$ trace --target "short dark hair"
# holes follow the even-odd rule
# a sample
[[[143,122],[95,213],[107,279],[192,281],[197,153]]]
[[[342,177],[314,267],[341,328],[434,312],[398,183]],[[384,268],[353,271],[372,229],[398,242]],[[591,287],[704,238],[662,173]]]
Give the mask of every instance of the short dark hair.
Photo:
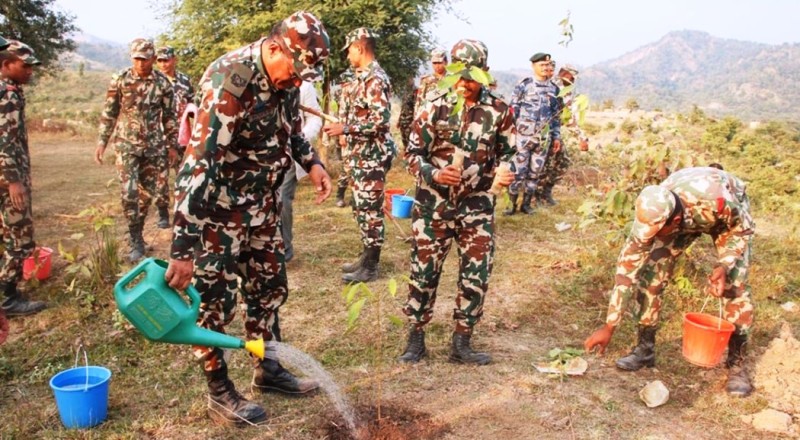
[[[708,167],[715,168],[720,170],[724,170],[724,167],[720,164],[715,162],[713,163],[708,164]]]
[[[15,61],[19,59],[20,58],[16,55],[8,51],[4,50],[0,52],[0,66],[7,61]]]
[[[368,52],[374,54],[376,47],[376,42],[374,38],[362,38],[355,41],[351,44],[358,44]]]

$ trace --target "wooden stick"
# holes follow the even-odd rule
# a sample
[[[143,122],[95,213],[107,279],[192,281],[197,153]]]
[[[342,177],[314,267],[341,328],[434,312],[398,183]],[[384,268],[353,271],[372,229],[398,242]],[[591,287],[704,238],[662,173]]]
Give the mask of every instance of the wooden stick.
[[[305,112],[319,117],[323,119],[332,123],[339,123],[340,121],[339,119],[331,115],[329,115],[317,110],[303,105],[298,105],[299,109]]]

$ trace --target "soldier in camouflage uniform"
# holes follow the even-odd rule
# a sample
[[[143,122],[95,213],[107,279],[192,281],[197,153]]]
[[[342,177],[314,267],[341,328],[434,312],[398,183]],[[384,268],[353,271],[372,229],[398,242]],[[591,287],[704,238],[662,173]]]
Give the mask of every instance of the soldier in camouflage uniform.
[[[456,97],[446,90],[433,93],[414,122],[405,156],[410,172],[417,178],[416,201],[412,217],[413,248],[411,254],[411,279],[408,299],[403,310],[411,322],[406,350],[400,357],[401,362],[418,362],[426,353],[423,327],[431,320],[442,268],[454,240],[458,247],[459,264],[458,291],[453,317],[455,321],[450,357],[453,362],[483,365],[491,362],[491,355],[472,351],[470,344],[473,328],[481,318],[494,258],[494,221],[495,195],[489,192],[498,166],[502,161],[509,165],[514,155],[515,129],[512,113],[508,105],[471,77],[470,68],[485,69],[489,51],[481,41],[460,39],[451,50],[452,62],[466,65],[455,88],[464,98],[465,104],[458,113],[452,114]],[[500,185],[507,186],[513,182],[514,175],[509,171],[500,175]],[[462,167],[453,164],[456,153],[464,158]]]
[[[408,138],[410,134],[412,123],[426,101],[429,94],[437,89],[438,82],[444,77],[448,60],[446,51],[438,48],[431,51],[431,62],[433,72],[420,78],[420,84],[407,98],[407,100],[413,100],[413,106],[405,102],[399,116],[398,125],[403,141],[404,145],[408,145]]]
[[[348,88],[346,104],[339,109],[339,117],[342,123],[327,125],[324,129],[329,136],[345,135],[350,148],[350,162],[354,203],[353,211],[361,233],[363,251],[355,263],[343,265],[343,281],[348,282],[366,282],[378,278],[378,265],[384,238],[384,215],[383,211],[385,178],[396,152],[395,144],[389,132],[391,111],[390,103],[391,87],[388,77],[375,58],[375,33],[365,28],[358,28],[347,34],[344,50],[348,51],[348,59],[356,74],[356,79]]]
[[[661,305],[661,294],[670,279],[676,258],[703,234],[709,234],[716,245],[718,260],[710,276],[708,293],[723,300],[725,318],[737,328],[729,341],[726,366],[730,369],[726,389],[731,395],[746,396],[752,389],[747,373],[743,368],[744,350],[753,321],[753,305],[747,280],[751,253],[751,241],[755,226],[750,213],[749,201],[742,181],[727,172],[709,167],[683,169],[674,173],[658,186],[649,186],[643,189],[636,201],[634,225],[618,259],[614,288],[611,294],[606,323],[585,341],[587,352],[597,346],[601,355],[622,319],[628,300],[634,296],[638,304],[638,344],[629,355],[618,360],[616,364],[619,369],[632,371],[655,365],[655,338]]]
[[[503,214],[512,216],[516,211],[520,190],[524,193],[520,210],[527,214],[532,214],[531,201],[536,191],[547,156],[561,150],[560,121],[560,104],[558,100],[559,88],[548,79],[552,74],[552,62],[549,54],[537,53],[530,58],[535,76],[523,79],[514,89],[510,104],[516,117],[517,139],[517,152],[514,162],[516,173],[515,182],[508,188],[512,204]]]
[[[22,268],[24,259],[31,255],[34,250],[31,189],[31,169],[27,133],[25,122],[25,99],[22,86],[31,80],[33,73],[33,67],[40,64],[30,47],[18,41],[13,40],[9,41],[0,38],[0,101],[0,228],[4,250],[0,259],[0,291],[6,297],[1,306],[6,316],[21,316],[36,313],[46,308],[46,303],[39,301],[30,301],[23,298],[17,287],[22,277]]]
[[[131,251],[128,258],[135,262],[145,255],[145,244],[142,233],[151,199],[157,195],[158,182],[168,165],[168,157],[177,155],[177,128],[173,88],[166,76],[152,68],[155,61],[155,51],[151,41],[139,38],[131,43],[130,50],[133,66],[113,75],[107,93],[105,106],[100,118],[99,137],[94,160],[99,164],[103,164],[103,156],[109,143],[114,145],[120,186],[123,211],[128,223]],[[156,199],[156,204],[160,216],[159,223],[169,225],[168,213],[169,197]]]
[[[345,207],[346,205],[344,198],[351,179],[350,154],[350,147],[345,135],[341,135],[336,138],[341,151],[342,165],[342,170],[337,180],[336,207]],[[340,76],[338,82],[338,87],[336,87],[332,95],[332,100],[337,103],[338,109],[338,113],[346,113],[347,110],[342,110],[349,107],[349,96],[350,87],[355,79],[355,74],[351,68],[347,68]]]
[[[160,70],[167,78],[173,87],[176,117],[180,120],[185,110],[186,106],[194,100],[194,89],[188,75],[176,70],[177,59],[174,48],[169,46],[159,47],[156,53],[156,62]],[[159,219],[157,224],[158,228],[169,228],[170,224],[168,211],[170,187],[169,182],[169,169],[178,167],[184,155],[185,147],[178,144],[167,147],[170,152],[168,166],[161,170],[157,183],[157,194],[155,203],[159,208]]]
[[[222,332],[233,319],[239,291],[246,306],[245,332],[248,339],[281,340],[278,311],[288,295],[283,242],[279,228],[281,207],[280,188],[285,172],[297,161],[308,172],[320,203],[330,195],[331,181],[316,153],[302,133],[299,105],[299,88],[303,80],[316,81],[322,78],[324,62],[329,55],[329,38],[322,23],[310,13],[300,10],[275,26],[268,36],[222,56],[208,67],[200,82],[201,102],[191,140],[176,180],[176,204],[172,244],[166,278],[171,287],[184,290],[193,279],[202,299],[198,321],[200,326]],[[228,368],[221,349],[195,346],[194,353],[201,360],[209,389],[209,415],[218,422],[235,424],[241,422],[260,423],[266,419],[265,409],[241,396],[228,376]],[[257,393],[272,392],[300,395],[309,393],[318,388],[316,381],[299,379],[282,367],[273,351],[269,350],[264,360],[255,360],[252,390]]]

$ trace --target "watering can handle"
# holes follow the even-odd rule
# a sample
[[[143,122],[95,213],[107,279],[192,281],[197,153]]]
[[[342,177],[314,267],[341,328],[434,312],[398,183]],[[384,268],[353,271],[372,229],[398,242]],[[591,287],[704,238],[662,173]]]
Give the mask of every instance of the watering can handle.
[[[191,299],[191,306],[194,314],[199,314],[199,308],[201,301],[200,295],[194,286],[195,285],[190,284],[185,291]]]
[[[142,273],[147,266],[154,258],[150,257],[144,260],[143,260],[133,269],[126,274],[118,281],[117,285],[122,287],[126,291],[128,291],[128,284],[135,279],[138,275]]]

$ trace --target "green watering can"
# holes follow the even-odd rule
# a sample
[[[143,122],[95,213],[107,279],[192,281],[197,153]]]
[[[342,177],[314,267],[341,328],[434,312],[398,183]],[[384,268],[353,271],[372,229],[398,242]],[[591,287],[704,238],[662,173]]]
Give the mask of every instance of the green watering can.
[[[166,283],[165,275],[168,265],[165,261],[147,257],[116,283],[114,290],[117,306],[120,311],[144,336],[151,340],[176,344],[184,344],[226,348],[244,349],[261,359],[264,357],[264,343],[262,339],[246,342],[237,338],[196,326],[201,301],[199,293],[192,284],[186,291],[191,300],[191,304],[187,304],[177,292]]]

